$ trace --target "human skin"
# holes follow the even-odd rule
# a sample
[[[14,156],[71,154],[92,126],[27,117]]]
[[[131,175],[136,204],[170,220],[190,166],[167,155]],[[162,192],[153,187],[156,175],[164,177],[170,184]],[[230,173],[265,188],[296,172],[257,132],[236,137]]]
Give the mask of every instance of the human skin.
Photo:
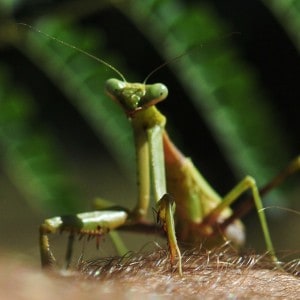
[[[171,268],[169,259],[165,250],[159,249],[148,254],[144,253],[136,254],[122,259],[118,258],[109,258],[82,262],[79,266],[79,271],[70,272],[50,271],[43,271],[39,268],[35,268],[10,257],[2,256],[0,278],[0,299],[73,299],[100,299],[100,297],[119,299],[163,299],[175,296],[182,296],[191,298],[212,299],[226,298],[231,299],[299,299],[300,291],[300,278],[285,271],[276,269],[266,256],[253,255],[237,256],[228,245],[214,250],[208,251],[201,249],[185,252],[183,256],[183,276],[179,275],[175,268]],[[285,266],[292,272],[296,273],[300,263],[296,261]]]

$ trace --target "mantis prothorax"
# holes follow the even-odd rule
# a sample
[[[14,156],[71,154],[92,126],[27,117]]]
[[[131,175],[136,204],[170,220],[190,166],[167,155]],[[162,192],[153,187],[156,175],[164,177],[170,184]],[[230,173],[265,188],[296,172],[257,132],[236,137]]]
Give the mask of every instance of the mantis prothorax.
[[[223,198],[218,195],[196,168],[190,159],[184,156],[171,141],[165,129],[166,117],[157,110],[156,104],[165,99],[169,93],[166,86],[160,83],[152,84],[127,82],[121,73],[104,61],[55,38],[49,37],[63,44],[86,54],[104,64],[116,72],[122,79],[108,79],[105,86],[107,94],[124,110],[132,126],[135,142],[137,165],[137,171],[139,192],[136,206],[132,211],[120,208],[115,208],[82,213],[75,215],[51,218],[44,221],[40,228],[40,246],[42,267],[48,267],[57,263],[50,248],[48,234],[69,230],[71,238],[76,234],[93,236],[101,236],[111,230],[140,224],[145,217],[149,207],[150,195],[150,190],[152,190],[157,209],[157,216],[167,236],[170,255],[172,265],[177,258],[178,273],[182,274],[181,253],[177,241],[196,245],[205,240],[206,246],[215,245],[227,239],[240,247],[244,242],[244,233],[241,221],[233,218],[233,214],[229,206],[246,191],[250,189],[258,213],[268,252],[275,263],[278,263],[270,235],[258,188],[253,177],[247,176]],[[300,159],[298,158],[291,164],[294,172],[300,168]],[[232,218],[230,223],[222,226],[229,218]]]

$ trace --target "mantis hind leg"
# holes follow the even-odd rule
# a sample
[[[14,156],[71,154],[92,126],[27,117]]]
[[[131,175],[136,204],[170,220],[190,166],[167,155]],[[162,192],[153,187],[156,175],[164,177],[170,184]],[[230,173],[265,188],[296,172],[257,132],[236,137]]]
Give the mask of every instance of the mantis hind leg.
[[[283,183],[285,181],[291,176],[300,171],[300,156],[299,156],[294,159],[278,174],[268,183],[260,189],[259,190],[260,197],[265,195],[272,190]],[[242,204],[235,208],[234,213],[220,225],[222,231],[223,230],[230,224],[235,220],[242,217],[248,213],[253,207],[253,197],[248,197],[250,198],[245,199]]]
[[[271,257],[273,261],[277,264],[279,264],[279,260],[276,256],[274,248],[267,223],[266,217],[263,206],[261,198],[255,181],[251,176],[247,176],[224,197],[222,202],[210,212],[210,214],[205,218],[204,223],[207,224],[215,224],[223,210],[228,207],[234,202],[245,192],[250,189],[252,193],[253,198],[256,208],[264,237],[267,250]]]

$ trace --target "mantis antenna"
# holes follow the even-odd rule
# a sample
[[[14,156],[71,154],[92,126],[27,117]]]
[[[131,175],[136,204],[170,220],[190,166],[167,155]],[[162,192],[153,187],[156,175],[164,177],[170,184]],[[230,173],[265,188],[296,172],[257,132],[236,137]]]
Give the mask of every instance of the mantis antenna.
[[[17,24],[28,28],[33,31],[38,33],[41,34],[47,38],[55,41],[63,45],[79,52],[97,61],[111,69],[119,75],[124,82],[127,82],[125,78],[120,71],[119,71],[113,66],[102,59],[101,59],[90,53],[75,46],[57,38],[46,33],[36,28],[35,27],[25,23],[17,23]],[[175,61],[180,58],[186,54],[186,52],[175,57],[170,60],[163,63],[157,67],[147,75],[143,83],[146,84],[147,80],[156,72],[165,66],[174,61]]]
[[[147,80],[155,73],[167,65],[174,62],[175,61],[179,60],[182,57],[190,53],[192,50],[201,48],[208,43],[202,43],[200,44],[192,45],[192,46],[187,49],[187,50],[180,54],[163,63],[150,72],[146,77],[143,82],[143,84],[146,84]],[[218,38],[214,41],[209,41],[209,44],[213,43],[211,42],[216,42],[220,40],[226,39],[232,37],[233,35],[237,35],[241,33],[239,32],[232,32],[229,34],[227,34],[219,38]]]
[[[143,84],[146,84],[147,80],[155,73],[159,70],[161,69],[172,62],[173,62],[179,59],[185,55],[186,55],[187,52],[185,52],[181,54],[163,63],[150,72],[146,77],[143,82]]]
[[[75,46],[59,39],[48,34],[28,24],[24,23],[18,23],[18,25],[24,26],[38,33],[43,35],[49,39],[51,39],[61,44],[77,51],[84,54],[89,57],[103,64],[118,74],[125,83],[127,81],[120,71],[118,71],[115,67],[103,60]]]
[[[113,66],[102,59],[93,55],[92,54],[73,45],[61,40],[46,33],[36,28],[35,27],[25,23],[16,23],[19,25],[24,26],[30,29],[31,30],[43,35],[49,39],[51,39],[61,44],[79,52],[82,53],[100,63],[103,64],[112,70],[119,75],[121,79],[125,82],[127,82],[125,78],[122,73]],[[189,51],[185,51],[185,52],[163,63],[150,72],[146,77],[143,82],[143,84],[146,84],[147,80],[155,73],[167,65],[177,60],[186,55]],[[228,35],[224,37],[227,38],[229,37],[227,36],[231,36],[235,34],[239,34],[239,32],[233,32]],[[201,45],[197,45],[197,48],[201,47],[204,45],[202,43]],[[191,47],[195,49],[195,46]]]

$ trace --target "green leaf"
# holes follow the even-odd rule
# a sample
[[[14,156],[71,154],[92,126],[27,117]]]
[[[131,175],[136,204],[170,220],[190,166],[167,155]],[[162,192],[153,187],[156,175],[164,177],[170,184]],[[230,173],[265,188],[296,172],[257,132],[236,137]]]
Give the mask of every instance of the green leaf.
[[[20,88],[18,90],[8,77],[8,72],[1,68],[0,73],[0,140],[2,159],[7,173],[29,202],[35,209],[55,213],[67,213],[76,212],[81,207],[76,189],[70,180],[70,175],[62,167],[63,163],[58,150],[54,138],[44,129],[39,129],[35,126],[33,121],[35,117],[35,106],[30,96]]]
[[[281,23],[286,30],[290,37],[294,42],[295,45],[300,53],[300,37],[299,33],[300,27],[300,2],[297,0],[261,0],[273,13]]]

